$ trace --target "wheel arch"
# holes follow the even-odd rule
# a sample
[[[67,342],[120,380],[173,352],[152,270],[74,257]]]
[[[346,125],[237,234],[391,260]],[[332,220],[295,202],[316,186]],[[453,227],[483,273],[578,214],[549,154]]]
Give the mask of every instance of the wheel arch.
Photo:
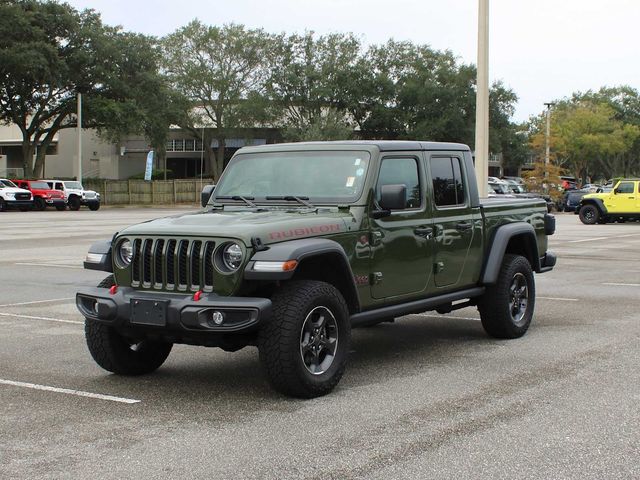
[[[317,239],[300,239],[273,245],[264,250],[256,252],[245,269],[244,276],[245,280],[279,281],[295,279],[296,280],[320,280],[330,284],[340,291],[348,306],[350,314],[358,313],[360,309],[360,302],[355,283],[354,276],[347,255],[340,244],[332,240],[321,238]],[[295,259],[298,263],[295,270],[287,272],[262,272],[254,270],[256,261],[284,262]]]
[[[596,198],[593,198],[589,199],[582,199],[580,203],[580,208],[581,208],[586,205],[592,205],[596,207],[601,216],[604,216],[608,214],[608,211],[602,199]]]
[[[520,255],[528,260],[533,270],[539,273],[541,268],[538,255],[537,242],[535,231],[531,224],[524,222],[516,222],[498,227],[493,236],[482,272],[481,281],[482,285],[491,285],[496,283],[502,263],[505,254],[513,254]]]

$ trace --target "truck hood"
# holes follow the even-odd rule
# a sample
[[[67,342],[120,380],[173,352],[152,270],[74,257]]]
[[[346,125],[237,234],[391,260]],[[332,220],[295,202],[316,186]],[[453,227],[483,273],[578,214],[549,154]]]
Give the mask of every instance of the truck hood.
[[[239,239],[249,246],[252,238],[257,237],[265,244],[275,243],[294,239],[338,234],[342,232],[358,230],[361,225],[352,212],[340,210],[336,208],[300,209],[274,209],[259,211],[251,209],[244,209],[204,211],[153,220],[129,227],[120,232],[119,236],[132,236],[199,237],[218,237]]]
[[[12,187],[5,187],[1,189],[0,188],[0,192],[7,193],[27,193],[31,195],[30,191],[25,189]]]
[[[603,199],[607,198],[611,194],[607,193],[590,193],[582,196],[582,199]]]

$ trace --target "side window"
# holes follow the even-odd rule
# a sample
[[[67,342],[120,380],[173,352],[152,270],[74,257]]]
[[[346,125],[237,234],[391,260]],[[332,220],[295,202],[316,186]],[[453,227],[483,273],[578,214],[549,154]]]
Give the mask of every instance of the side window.
[[[379,202],[380,198],[381,185],[406,185],[406,209],[419,208],[421,204],[421,188],[419,180],[418,166],[416,158],[385,158],[382,162],[379,174],[376,192],[376,197]]]
[[[56,190],[64,191],[64,187],[62,183],[56,183],[56,188],[55,186]]]
[[[624,194],[629,194],[634,193],[634,183],[632,182],[621,182],[617,189],[616,188],[617,193]]]
[[[433,185],[434,198],[436,206],[444,207],[461,205],[465,204],[465,187],[462,174],[460,159],[456,157],[432,157],[430,163],[430,168]]]

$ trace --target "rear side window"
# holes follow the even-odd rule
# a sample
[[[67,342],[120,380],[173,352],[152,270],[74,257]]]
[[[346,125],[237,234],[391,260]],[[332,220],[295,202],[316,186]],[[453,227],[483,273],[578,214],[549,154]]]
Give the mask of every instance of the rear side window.
[[[382,162],[379,175],[376,196],[377,200],[380,200],[381,187],[384,185],[406,185],[406,209],[419,208],[421,204],[421,188],[420,186],[417,159],[413,158],[385,158]]]
[[[462,174],[460,159],[456,157],[431,157],[430,168],[433,185],[434,198],[436,206],[442,207],[451,206],[456,206],[465,204],[465,187]]]

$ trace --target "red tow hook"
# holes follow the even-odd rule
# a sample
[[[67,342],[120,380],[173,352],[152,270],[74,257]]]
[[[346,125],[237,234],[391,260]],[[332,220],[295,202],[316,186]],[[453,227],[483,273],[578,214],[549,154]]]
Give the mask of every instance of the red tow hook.
[[[109,292],[112,296],[113,295],[117,292],[118,288],[118,286],[116,285],[114,285],[110,287]]]
[[[193,296],[193,300],[196,301],[200,301],[201,297],[204,291],[200,290],[196,292],[195,293]]]

